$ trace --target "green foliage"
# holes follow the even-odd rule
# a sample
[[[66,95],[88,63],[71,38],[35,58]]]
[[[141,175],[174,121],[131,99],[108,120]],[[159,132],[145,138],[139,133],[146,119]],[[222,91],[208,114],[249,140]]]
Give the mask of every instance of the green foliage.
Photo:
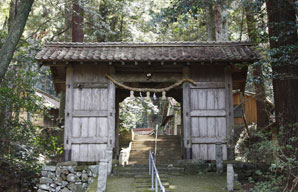
[[[127,98],[122,102],[120,104],[119,118],[120,120],[120,132],[128,130],[135,128],[147,128],[148,126],[148,122],[146,122],[151,120],[147,118],[149,117],[153,117],[151,116],[159,112],[158,106],[157,106],[152,103],[151,99],[149,100],[145,98],[135,97],[137,98]]]
[[[278,141],[273,139],[271,132],[261,131],[257,131],[256,129],[250,130],[251,137],[246,136],[240,144],[239,150],[240,152],[240,156],[245,157],[246,160],[250,162],[267,164],[270,168],[263,173],[259,170],[256,171],[256,174],[262,179],[256,180],[251,180],[254,185],[253,191],[256,192],[262,191],[266,192],[293,191],[295,188],[295,183],[297,186],[298,161],[297,159],[298,149],[295,147],[298,140],[297,136],[289,138],[294,143],[291,145],[285,145],[287,146],[280,145]],[[283,128],[280,128],[278,134],[279,138],[283,136],[284,132]],[[295,125],[298,129],[298,124]],[[285,153],[286,150],[289,153]]]
[[[35,94],[35,90],[34,89],[42,77],[39,73],[39,68],[37,63],[34,58],[36,52],[40,50],[40,42],[29,39],[27,40],[22,39],[19,44],[4,80],[1,85],[0,90],[0,161],[0,166],[8,166],[12,171],[9,175],[4,176],[8,178],[12,177],[11,182],[15,181],[15,178],[21,178],[20,181],[21,182],[28,186],[33,186],[35,181],[33,178],[36,177],[36,173],[40,171],[41,159],[59,154],[61,153],[62,149],[61,142],[58,142],[58,138],[47,134],[41,127],[34,126],[31,121],[27,118],[27,114],[31,114],[31,116],[35,114],[47,115],[47,109],[43,104],[43,100]],[[2,32],[3,36],[5,37],[6,33]],[[0,189],[5,191],[6,189]]]

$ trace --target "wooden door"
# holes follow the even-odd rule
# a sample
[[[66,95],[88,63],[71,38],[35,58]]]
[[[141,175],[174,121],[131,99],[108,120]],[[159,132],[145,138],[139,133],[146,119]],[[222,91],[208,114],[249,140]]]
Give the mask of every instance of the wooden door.
[[[184,135],[185,147],[192,147],[192,159],[199,160],[215,160],[216,154],[216,143],[221,143],[223,147],[223,159],[227,160],[227,145],[232,134],[232,127],[231,120],[233,115],[231,110],[232,104],[231,77],[229,71],[225,69],[225,80],[221,82],[221,81],[196,82],[196,86],[185,84],[183,87],[183,92],[184,98],[183,107]]]
[[[226,135],[227,131],[226,126],[226,116],[225,93],[225,87],[224,82],[210,83],[201,82],[194,86],[190,86],[190,118],[192,141],[192,149],[193,159],[208,160],[215,160],[215,147],[217,142],[223,143],[223,159],[226,159],[227,150],[226,147]]]
[[[66,147],[70,148],[71,152],[71,161],[96,162],[103,158],[104,158],[106,148],[113,148],[114,143],[115,117],[114,111],[115,107],[115,87],[112,82],[106,83],[87,83],[70,83],[66,93],[73,96],[67,96],[68,100],[67,104],[68,105],[68,111],[72,111],[66,115],[69,120],[66,124],[66,129],[65,133],[66,139]]]

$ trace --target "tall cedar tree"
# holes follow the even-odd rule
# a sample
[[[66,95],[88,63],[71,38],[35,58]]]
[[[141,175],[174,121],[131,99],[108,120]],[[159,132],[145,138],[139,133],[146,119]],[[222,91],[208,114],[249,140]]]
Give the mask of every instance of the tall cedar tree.
[[[269,123],[269,114],[267,110],[266,109],[266,98],[264,81],[264,77],[262,71],[262,66],[259,64],[257,64],[253,66],[253,74],[254,80],[255,78],[254,84],[256,95],[257,115],[257,124],[258,128],[264,127],[268,125]],[[256,21],[254,17],[253,2],[252,0],[247,2],[247,5],[245,5],[245,9],[247,25],[248,34],[250,41],[256,43],[258,42],[257,38],[257,34]]]
[[[268,19],[270,43],[270,47],[275,53],[271,62],[274,77],[273,78],[273,83],[276,118],[279,129],[284,128],[283,134],[280,139],[280,144],[285,146],[293,143],[294,151],[297,146],[297,143],[289,138],[298,137],[297,121],[298,123],[298,104],[297,100],[298,96],[298,74],[297,55],[298,51],[297,44],[298,40],[297,35],[297,29],[295,29],[296,20],[295,11],[295,6],[294,1],[288,0],[267,0],[266,3]],[[286,154],[290,155],[290,151],[286,150]]]
[[[73,1],[73,6],[72,23],[72,41],[75,42],[83,42],[84,38],[83,27],[83,10],[81,6],[82,3],[78,0],[74,0],[76,1]]]
[[[25,27],[27,20],[28,17],[32,7],[34,0],[22,0],[18,8],[17,14],[11,27],[10,28],[8,35],[0,51],[0,84],[2,82],[12,58],[15,50],[17,46],[18,42],[21,37]]]

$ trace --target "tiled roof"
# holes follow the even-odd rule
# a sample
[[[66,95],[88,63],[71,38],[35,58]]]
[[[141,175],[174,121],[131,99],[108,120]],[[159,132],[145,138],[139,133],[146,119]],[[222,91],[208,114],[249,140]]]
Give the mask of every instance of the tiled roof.
[[[40,61],[98,61],[126,62],[129,61],[175,61],[180,62],[195,61],[208,62],[213,61],[242,62],[252,62],[258,60],[259,56],[256,52],[253,44],[246,42],[174,42],[152,43],[117,43],[113,42],[101,43],[80,43],[52,42],[46,44],[44,48],[37,54],[36,59]]]

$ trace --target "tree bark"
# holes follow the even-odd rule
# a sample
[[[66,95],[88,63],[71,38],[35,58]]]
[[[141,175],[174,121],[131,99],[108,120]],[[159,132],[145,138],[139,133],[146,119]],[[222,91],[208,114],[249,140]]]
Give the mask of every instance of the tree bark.
[[[228,39],[228,14],[227,7],[228,5],[227,0],[220,0],[222,1],[217,1],[215,4],[215,16],[216,34],[216,40],[219,41],[227,41]]]
[[[84,12],[81,6],[81,1],[79,0],[74,0],[73,2],[73,6],[72,23],[72,41],[75,42],[82,42],[84,41],[83,24],[83,12]]]
[[[8,32],[10,31],[13,23],[17,15],[18,9],[18,0],[11,0],[10,4],[9,15],[7,26],[8,26]]]
[[[206,6],[205,10],[206,16],[206,22],[208,38],[208,41],[216,41],[215,23],[215,17],[214,10],[213,6],[214,8],[214,3],[211,1],[207,2],[206,1]]]
[[[64,15],[65,13],[64,20],[64,28],[66,31],[64,35],[64,38],[66,42],[72,41],[72,11],[73,13],[72,8],[72,1],[70,0],[65,0],[65,6]]]
[[[15,50],[19,40],[21,37],[25,27],[27,20],[28,17],[32,7],[34,0],[22,0],[20,6],[17,16],[12,25],[11,29],[5,42],[1,48],[0,53],[0,84],[1,84],[6,73],[9,65],[13,56]]]
[[[268,126],[269,122],[269,114],[266,107],[266,97],[264,81],[264,77],[262,72],[262,68],[261,64],[254,64],[253,67],[253,72],[254,84],[256,96],[255,95],[256,100],[257,110],[257,127],[260,128]],[[253,7],[252,9],[252,1],[250,1],[245,7],[246,18],[247,24],[248,34],[249,38],[253,43],[257,43],[256,20],[255,22]]]
[[[298,111],[297,113],[298,105],[297,99],[298,97],[298,66],[296,62],[298,58],[297,54],[298,50],[297,45],[298,40],[297,35],[297,30],[295,29],[296,19],[294,1],[284,0],[267,0],[266,3],[268,18],[270,44],[270,48],[279,51],[271,57],[273,57],[271,64],[273,72],[273,83],[276,119],[279,129],[283,129],[283,134],[279,139],[281,145],[285,146],[288,144],[292,144],[294,148],[297,147],[297,142],[289,139],[293,137],[297,137],[298,133]],[[290,151],[285,150],[286,154],[290,155]],[[288,48],[292,45],[292,49]]]

